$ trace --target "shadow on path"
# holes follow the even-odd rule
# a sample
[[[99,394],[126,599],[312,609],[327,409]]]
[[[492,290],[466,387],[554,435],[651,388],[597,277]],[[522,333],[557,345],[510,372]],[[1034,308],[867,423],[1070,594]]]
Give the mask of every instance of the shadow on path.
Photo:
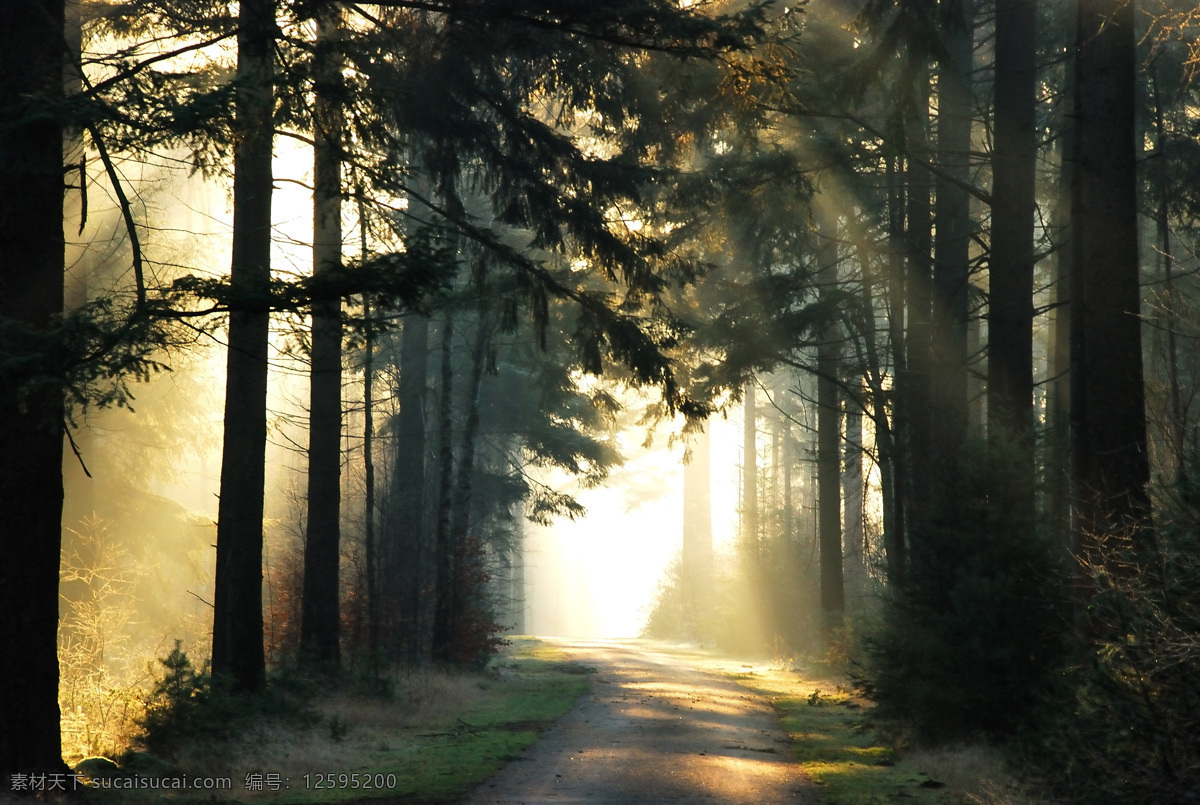
[[[463,801],[469,805],[527,803],[593,803],[600,805],[632,803],[796,803],[815,804],[812,786],[799,766],[791,761],[788,742],[769,703],[697,660],[671,652],[667,646],[649,641],[550,639],[577,661],[595,669],[589,693],[534,746]]]

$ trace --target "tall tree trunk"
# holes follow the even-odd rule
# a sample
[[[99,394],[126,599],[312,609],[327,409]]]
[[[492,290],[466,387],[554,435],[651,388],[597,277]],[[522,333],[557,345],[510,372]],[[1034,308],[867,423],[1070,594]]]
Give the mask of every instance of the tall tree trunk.
[[[690,448],[691,455],[683,470],[683,515],[682,564],[684,601],[689,621],[695,624],[693,637],[698,637],[705,628],[712,584],[713,549],[712,538],[710,474],[710,423],[705,422],[703,428],[696,433]]]
[[[340,562],[342,325],[340,299],[314,302],[312,312],[308,486],[308,506],[301,627],[301,652],[305,660],[332,668],[340,662],[340,615],[339,600]],[[340,10],[327,4],[316,11],[317,28],[314,57],[314,206],[313,263],[314,277],[326,276],[340,269],[342,241],[341,218],[342,78],[340,50]]]
[[[1073,342],[1072,369],[1080,372],[1072,388],[1073,448],[1073,481],[1079,524],[1086,547],[1113,530],[1124,531],[1149,519],[1149,504],[1146,487],[1149,482],[1142,359],[1136,189],[1135,97],[1136,51],[1134,4],[1125,0],[1080,0],[1077,83],[1076,265],[1073,320],[1078,338]]]
[[[1036,27],[1037,5],[1035,0],[996,0],[995,109],[995,143],[992,160],[993,188],[989,289],[988,435],[991,445],[1005,447],[1028,482],[1012,489],[996,490],[996,505],[1024,521],[1032,523],[1034,506],[1033,358],[1034,184],[1037,149],[1036,108]]]
[[[896,563],[896,525],[897,511],[894,498],[896,488],[895,477],[895,441],[886,403],[887,393],[884,384],[884,373],[876,336],[875,287],[877,283],[869,251],[861,241],[856,246],[862,277],[860,288],[861,329],[866,362],[864,374],[870,416],[875,428],[875,451],[880,473],[882,511],[883,541],[887,564],[889,582],[899,585],[902,574],[903,561]]]
[[[412,664],[428,659],[432,608],[435,604],[436,574],[433,561],[435,520],[438,507],[432,475],[435,459],[431,455],[433,416],[429,399],[429,319],[416,313],[404,316],[397,395],[400,411],[393,423],[394,454],[393,469],[382,546],[383,599],[389,642]],[[418,190],[408,198],[410,237],[432,221],[432,211],[419,199],[432,197],[435,192],[427,176],[415,169],[413,180]]]
[[[845,582],[849,611],[859,611],[866,593],[865,538],[863,517],[864,509],[863,441],[863,411],[856,400],[847,399],[845,406],[845,433],[843,483]]]
[[[785,545],[793,545],[795,532],[795,517],[793,495],[793,466],[795,459],[794,440],[791,429],[792,419],[790,414],[783,416],[782,449],[781,447],[783,500],[782,501],[783,517],[781,537]]]
[[[743,426],[743,465],[742,510],[743,542],[753,568],[756,573],[761,569],[761,549],[759,537],[758,480],[757,458],[756,395],[755,382],[752,378],[746,385],[743,398],[744,417]]]
[[[483,569],[478,551],[482,546],[473,543],[470,537],[472,504],[479,436],[482,381],[487,359],[492,327],[486,289],[480,288],[481,299],[465,394],[465,413],[460,442],[452,504],[450,543],[452,557],[450,633],[451,645],[443,654],[443,659],[452,658],[458,664],[474,665],[482,658],[478,653],[484,651],[488,635],[471,632],[473,628],[483,625],[479,618],[483,611]],[[468,640],[471,645],[461,645],[462,640]]]
[[[466,406],[465,419],[461,436],[453,501],[452,522],[456,540],[463,540],[470,529],[471,506],[479,431],[482,382],[491,336],[491,317],[487,300],[484,296],[480,306],[465,393]]]
[[[364,527],[366,576],[368,649],[370,667],[373,674],[379,675],[382,659],[382,639],[380,578],[381,556],[377,519],[378,506],[376,493],[374,405],[374,360],[376,341],[373,326],[373,313],[370,294],[363,294],[363,318],[367,325],[365,334],[363,372],[364,384],[364,410],[363,441],[365,498],[364,503]],[[368,224],[363,196],[360,191],[357,195],[360,239],[360,257],[365,262],[368,256]]]
[[[363,294],[363,313],[367,326],[365,338],[363,374],[364,378],[364,409],[363,442],[365,499],[364,504],[364,532],[365,541],[368,649],[370,666],[373,673],[378,673],[380,668],[380,621],[378,536],[376,526],[376,485],[374,455],[375,440],[374,423],[374,360],[375,338],[372,326],[372,308],[369,295]]]
[[[887,159],[889,270],[887,284],[889,341],[891,346],[896,381],[892,390],[893,420],[889,433],[891,438],[885,442],[891,446],[891,462],[883,462],[881,474],[886,475],[890,465],[891,483],[884,476],[885,500],[890,486],[892,528],[885,533],[889,581],[895,586],[903,585],[908,560],[906,511],[907,494],[911,472],[908,414],[910,407],[905,331],[906,289],[904,266],[904,227],[903,190],[897,168],[898,156]],[[877,422],[881,419],[879,413],[887,410],[881,397],[876,400]]]
[[[441,329],[441,362],[438,413],[438,494],[437,517],[434,545],[434,605],[431,653],[434,660],[441,662],[451,662],[454,637],[454,571],[455,547],[453,543],[452,522],[454,466],[453,447],[453,321],[448,313]]]
[[[1050,443],[1046,473],[1046,517],[1056,533],[1067,534],[1070,529],[1070,472],[1069,468],[1070,394],[1070,359],[1071,298],[1070,275],[1071,250],[1069,189],[1060,188],[1054,215],[1054,228],[1064,232],[1063,243],[1057,245],[1058,253],[1054,262],[1054,305],[1050,317],[1047,395],[1047,421]],[[1062,181],[1069,182],[1069,174],[1073,167],[1067,167],[1066,156],[1068,149],[1064,149]]]
[[[403,327],[398,395],[400,408],[394,427],[394,465],[385,539],[383,569],[384,585],[383,596],[393,636],[410,662],[417,661],[424,652],[425,638],[423,605],[429,586],[426,577],[428,532],[426,525],[427,396],[429,349],[429,321],[418,313],[405,316]]]
[[[970,179],[969,166],[973,109],[972,83],[974,0],[959,0],[950,4],[959,11],[947,22],[944,33],[946,53],[938,72],[938,159],[945,173],[936,179],[936,236],[934,262],[933,345],[932,403],[938,414],[938,425],[933,430],[933,461],[939,473],[946,471],[957,458],[967,434],[968,405],[967,400],[969,248],[971,239],[970,196],[966,189]]]
[[[908,499],[907,517],[910,537],[915,546],[929,515],[932,498],[932,486],[928,481],[932,476],[933,425],[931,388],[932,370],[932,301],[931,211],[930,196],[932,187],[931,174],[914,159],[909,159],[906,171],[907,197],[907,283],[908,325],[906,342],[908,359],[905,395],[907,404],[909,477],[906,492]],[[923,159],[928,153],[928,134],[929,82],[927,76],[922,76],[917,87],[917,115],[906,125],[909,154]]]
[[[230,313],[217,545],[212,667],[213,674],[230,680],[237,689],[254,690],[265,686],[262,602],[262,560],[269,324],[269,314],[264,310],[241,310]],[[245,294],[266,293],[270,278],[273,116],[273,68],[275,25],[273,0],[242,0],[239,8],[237,85],[235,109],[234,206],[231,284]]]
[[[820,568],[820,593],[822,610],[828,618],[844,611],[841,514],[841,416],[837,382],[840,335],[837,320],[830,316],[823,325],[817,348],[818,456],[818,485]],[[827,214],[818,213],[820,246],[817,283],[820,300],[828,303],[838,291],[838,260],[836,223],[828,219]],[[832,628],[834,624],[831,618],[826,625]]]
[[[1151,70],[1152,99],[1155,117],[1155,149],[1158,177],[1158,206],[1156,214],[1158,249],[1162,264],[1163,284],[1159,307],[1162,311],[1162,328],[1165,332],[1166,364],[1168,379],[1167,424],[1166,429],[1171,462],[1168,473],[1178,472],[1185,459],[1187,422],[1180,381],[1177,336],[1180,301],[1176,294],[1170,223],[1171,216],[1170,195],[1170,165],[1167,142],[1168,136],[1164,114],[1164,103],[1161,87],[1161,72],[1156,59]]]
[[[25,378],[0,369],[0,499],[5,503],[0,533],[0,680],[0,772],[6,789],[12,772],[64,772],[59,731],[57,638],[63,478],[62,473],[64,412],[61,392],[50,384],[30,390],[20,388]],[[64,306],[63,159],[63,117],[53,108],[63,96],[64,0],[24,0],[0,3],[0,324],[0,354],[17,357],[38,349],[38,339],[55,326]]]
[[[983,326],[981,317],[977,315],[969,317],[967,333],[969,361],[968,368],[968,437],[981,441],[986,435],[986,401],[985,383],[987,371],[987,358],[982,336]],[[972,288],[979,290],[973,283]]]
[[[522,518],[518,517],[515,523],[516,533],[512,550],[512,566],[510,595],[514,617],[513,633],[523,635],[528,633],[527,618],[526,587],[525,543],[524,522]]]
[[[1050,447],[1047,463],[1046,517],[1055,533],[1065,537],[1071,530],[1070,457],[1071,372],[1070,367],[1071,320],[1071,279],[1074,251],[1072,191],[1076,166],[1076,146],[1074,100],[1076,63],[1074,46],[1068,52],[1064,70],[1064,83],[1059,138],[1060,167],[1053,214],[1053,230],[1058,233],[1055,241],[1054,278],[1054,306],[1051,312],[1049,337],[1050,353],[1047,389],[1047,413]],[[1070,32],[1068,39],[1073,45],[1076,13],[1074,8],[1068,8],[1062,21]]]

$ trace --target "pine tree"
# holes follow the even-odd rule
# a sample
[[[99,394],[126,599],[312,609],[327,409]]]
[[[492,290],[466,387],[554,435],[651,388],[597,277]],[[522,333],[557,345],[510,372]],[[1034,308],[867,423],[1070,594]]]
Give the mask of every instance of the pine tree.
[[[269,312],[261,308],[237,310],[230,314],[220,500],[218,520],[212,668],[214,675],[227,678],[237,688],[256,691],[265,685],[262,601],[262,558]],[[266,294],[270,284],[271,216],[276,12],[274,0],[244,0],[239,7],[237,100],[234,125],[237,132],[234,155],[234,227],[230,286],[247,294]]]
[[[1038,134],[1035,120],[1037,64],[1036,59],[1036,3],[1031,0],[996,0],[995,123],[995,144],[992,157],[993,193],[989,278],[988,359],[988,434],[991,441],[1010,450],[1031,480],[1034,472],[1033,391],[1034,192]],[[1032,523],[1034,503],[1032,483],[1019,489],[998,490],[997,506],[1021,512],[1025,520]]]
[[[1122,533],[1149,518],[1149,503],[1146,488],[1149,481],[1141,339],[1139,267],[1136,194],[1135,81],[1137,68],[1133,4],[1114,0],[1080,0],[1075,107],[1078,163],[1075,176],[1074,245],[1075,268],[1072,274],[1072,472],[1078,522],[1084,548],[1114,529]]]
[[[944,172],[935,179],[937,237],[934,248],[934,344],[932,394],[939,421],[933,435],[934,464],[940,471],[956,461],[967,434],[967,330],[969,315],[970,242],[973,233],[969,195],[971,138],[974,109],[972,86],[975,0],[951,0],[941,4],[940,17],[945,52],[938,66],[937,160]]]
[[[0,565],[0,604],[5,614],[0,621],[0,672],[5,680],[0,698],[0,771],[7,786],[10,773],[63,772],[59,726],[57,636],[60,531],[63,496],[62,474],[64,406],[61,386],[37,374],[51,370],[52,338],[64,304],[63,163],[64,134],[58,109],[64,96],[64,0],[21,0],[0,5],[0,353],[6,357],[0,369],[0,496],[6,508],[0,538],[5,560]]]
[[[836,626],[836,619],[845,609],[842,560],[843,552],[841,512],[841,406],[838,393],[840,332],[835,320],[827,321],[821,329],[817,350],[818,488],[821,607],[827,618],[827,629]],[[818,236],[822,239],[817,280],[821,300],[827,303],[838,291],[838,247],[836,223],[828,211],[818,212]]]
[[[342,365],[341,299],[314,303],[312,311],[311,373],[308,481],[304,581],[300,650],[307,660],[331,668],[339,663],[340,513],[341,509]],[[314,277],[326,276],[341,269],[342,234],[341,217],[341,169],[343,97],[340,53],[341,12],[334,6],[323,6],[316,11],[317,37],[314,47],[313,80],[314,204],[313,263]]]

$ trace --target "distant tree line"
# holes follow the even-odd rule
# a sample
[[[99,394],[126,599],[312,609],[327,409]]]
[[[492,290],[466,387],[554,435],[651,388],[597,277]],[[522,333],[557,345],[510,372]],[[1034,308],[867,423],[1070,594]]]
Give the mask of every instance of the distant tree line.
[[[728,131],[717,158],[742,167],[717,223],[720,270],[698,286],[692,376],[713,394],[741,395],[745,420],[740,534],[733,565],[710,595],[707,619],[690,616],[688,537],[675,586],[665,587],[649,629],[744,648],[805,650],[816,638],[828,657],[854,656],[860,683],[884,714],[910,726],[920,740],[1000,739],[1013,741],[1064,795],[1103,803],[1117,791],[1140,801],[1174,802],[1195,784],[1198,757],[1184,666],[1196,625],[1188,612],[1195,520],[1190,463],[1190,283],[1179,273],[1192,233],[1189,194],[1180,192],[1194,164],[1185,109],[1191,96],[1192,10],[1184,5],[1139,10],[1133,3],[886,2],[812,3],[777,18],[774,58],[790,84],[781,95],[760,97],[760,125]],[[864,465],[877,509],[862,504]],[[801,166],[802,181],[781,181],[785,165]]]

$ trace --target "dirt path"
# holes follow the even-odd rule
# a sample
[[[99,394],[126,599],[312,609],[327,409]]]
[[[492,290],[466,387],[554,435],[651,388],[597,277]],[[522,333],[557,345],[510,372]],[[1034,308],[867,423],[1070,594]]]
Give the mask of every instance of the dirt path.
[[[787,741],[769,704],[698,660],[675,654],[649,641],[595,640],[555,640],[574,659],[595,669],[590,692],[532,748],[463,801],[469,805],[500,803],[746,803],[815,803],[812,787],[798,765],[790,762]]]

